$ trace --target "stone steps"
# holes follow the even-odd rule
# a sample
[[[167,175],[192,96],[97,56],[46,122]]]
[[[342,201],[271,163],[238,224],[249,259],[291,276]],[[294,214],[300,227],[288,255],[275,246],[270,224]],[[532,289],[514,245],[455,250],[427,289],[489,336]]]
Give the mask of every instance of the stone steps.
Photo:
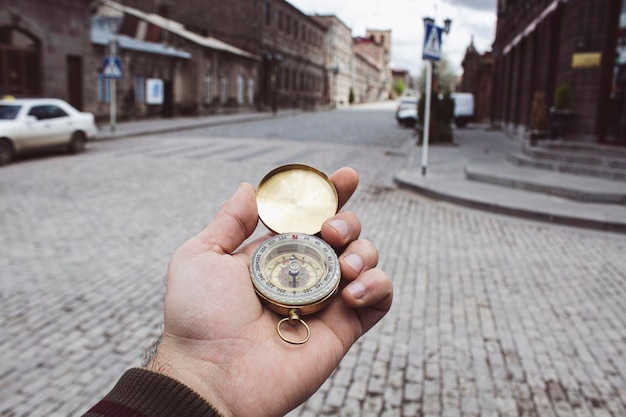
[[[582,143],[550,142],[542,142],[535,146],[524,145],[518,150],[509,152],[505,160],[498,164],[469,163],[465,168],[465,177],[470,180],[521,190],[545,194],[582,202],[591,203],[626,205],[626,149]]]
[[[572,174],[598,177],[614,180],[626,180],[626,149],[622,148],[580,143],[548,142],[542,142],[535,146],[523,146],[521,150],[509,153],[507,160],[516,166],[534,168]]]

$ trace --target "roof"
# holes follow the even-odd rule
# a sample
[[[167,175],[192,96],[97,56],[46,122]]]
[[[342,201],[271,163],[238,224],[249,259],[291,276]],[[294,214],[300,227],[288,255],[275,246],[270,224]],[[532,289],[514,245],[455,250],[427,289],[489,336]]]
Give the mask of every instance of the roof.
[[[190,41],[204,47],[216,50],[227,52],[236,55],[255,60],[260,61],[260,56],[245,51],[237,47],[210,36],[206,37],[190,31],[186,29],[181,23],[171,20],[155,14],[145,13],[134,8],[128,7],[110,0],[103,0],[101,3],[116,10],[136,17],[160,28]]]
[[[139,40],[125,35],[119,34],[115,36],[119,46],[123,49],[179,58],[190,59],[192,55],[189,53],[164,44]],[[91,43],[104,46],[110,44],[113,34],[106,28],[97,24],[97,21],[92,20],[91,37]]]

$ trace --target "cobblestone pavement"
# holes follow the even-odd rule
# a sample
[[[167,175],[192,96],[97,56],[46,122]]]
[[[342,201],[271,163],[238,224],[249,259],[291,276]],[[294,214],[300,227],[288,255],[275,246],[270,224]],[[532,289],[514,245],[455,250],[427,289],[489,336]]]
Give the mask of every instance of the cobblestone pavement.
[[[0,169],[0,416],[78,416],[107,392],[126,368],[138,365],[140,356],[160,331],[164,274],[170,253],[183,241],[202,228],[241,181],[257,182],[272,167],[294,161],[309,163],[327,172],[348,164],[362,171],[362,185],[348,207],[364,221],[363,235],[378,244],[381,265],[394,280],[395,302],[388,316],[354,346],[333,375],[311,399],[288,416],[626,416],[625,301],[626,263],[626,236],[534,223],[473,211],[429,200],[391,185],[393,172],[404,161],[397,150],[261,139],[175,138],[129,139],[93,144],[86,154],[29,159]]]

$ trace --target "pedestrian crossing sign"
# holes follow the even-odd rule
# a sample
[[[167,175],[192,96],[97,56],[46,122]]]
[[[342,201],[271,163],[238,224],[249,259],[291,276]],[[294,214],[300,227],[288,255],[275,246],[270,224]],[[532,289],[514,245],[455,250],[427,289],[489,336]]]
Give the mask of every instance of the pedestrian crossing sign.
[[[443,28],[438,27],[433,24],[429,23],[425,25],[425,36],[423,50],[423,59],[435,61],[441,61],[441,44],[442,34]]]
[[[114,79],[118,79],[122,77],[122,69],[121,62],[120,58],[116,57],[105,57],[103,64],[103,68],[102,75],[106,78]]]

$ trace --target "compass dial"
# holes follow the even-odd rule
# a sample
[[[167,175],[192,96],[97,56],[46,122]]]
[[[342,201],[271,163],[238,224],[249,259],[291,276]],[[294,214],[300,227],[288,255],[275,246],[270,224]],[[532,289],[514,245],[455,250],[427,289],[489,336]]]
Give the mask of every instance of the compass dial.
[[[314,236],[299,233],[277,235],[262,243],[253,255],[250,267],[252,281],[257,292],[263,299],[269,303],[269,307],[281,313],[285,313],[296,307],[302,314],[310,314],[322,308],[326,301],[336,292],[340,279],[340,271],[337,257],[333,249],[322,240]]]

